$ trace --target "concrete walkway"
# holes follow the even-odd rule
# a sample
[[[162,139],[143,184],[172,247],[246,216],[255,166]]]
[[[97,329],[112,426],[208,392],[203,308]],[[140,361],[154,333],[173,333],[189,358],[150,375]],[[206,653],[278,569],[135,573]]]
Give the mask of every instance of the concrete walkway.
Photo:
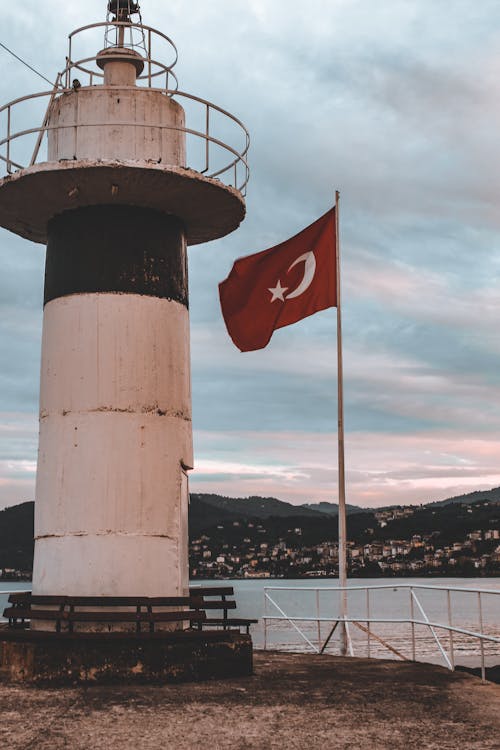
[[[209,750],[266,750],[273,748],[292,750],[338,749],[367,750],[457,750],[497,750],[500,746],[500,687],[463,673],[451,673],[440,667],[390,661],[266,653],[255,654],[255,676],[248,678],[192,684],[127,687],[99,686],[84,688],[45,689],[0,684],[0,745],[11,750],[88,750],[92,749],[187,750],[202,748]]]

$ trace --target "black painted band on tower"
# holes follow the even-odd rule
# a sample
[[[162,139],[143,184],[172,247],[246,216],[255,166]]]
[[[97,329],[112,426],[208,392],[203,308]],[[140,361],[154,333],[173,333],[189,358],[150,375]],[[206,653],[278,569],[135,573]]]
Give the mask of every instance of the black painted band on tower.
[[[65,212],[49,221],[45,276],[44,304],[59,297],[74,294],[104,292],[137,294],[172,299],[188,307],[187,251],[183,225],[179,219],[146,208],[111,205],[85,207]]]

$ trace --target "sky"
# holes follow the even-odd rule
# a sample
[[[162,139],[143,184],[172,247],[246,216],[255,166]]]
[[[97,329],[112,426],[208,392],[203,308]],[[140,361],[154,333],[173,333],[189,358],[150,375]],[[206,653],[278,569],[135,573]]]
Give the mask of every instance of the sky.
[[[213,101],[243,120],[251,135],[247,217],[239,229],[228,237],[189,249],[193,408],[195,467],[190,480],[191,491],[237,496],[266,495],[294,503],[336,501],[336,314],[333,308],[276,332],[266,350],[241,354],[228,338],[220,312],[217,284],[227,276],[235,259],[281,242],[315,220],[332,205],[335,188],[341,191],[341,223],[347,502],[367,507],[425,502],[500,485],[500,198],[500,4],[495,0],[308,0],[189,0],[142,0],[142,20],[172,37],[180,51],[176,70],[181,89]],[[44,256],[44,248],[0,229],[0,508],[34,498]],[[64,64],[67,33],[81,25],[105,19],[104,0],[76,3],[27,0],[3,7],[0,40],[51,80]],[[1,103],[49,87],[0,48]],[[42,118],[30,110],[27,121],[34,126]]]

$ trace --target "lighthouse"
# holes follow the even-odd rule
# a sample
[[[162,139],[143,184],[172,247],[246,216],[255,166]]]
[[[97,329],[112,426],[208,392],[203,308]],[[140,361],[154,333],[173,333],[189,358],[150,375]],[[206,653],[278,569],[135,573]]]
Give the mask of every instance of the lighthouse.
[[[203,98],[180,91],[173,68],[178,54],[171,39],[143,23],[138,2],[110,0],[105,21],[84,26],[70,34],[66,64],[51,90],[19,99],[1,108],[4,126],[0,156],[5,173],[0,183],[0,225],[46,247],[40,390],[40,424],[35,506],[34,596],[127,597],[174,597],[188,594],[188,474],[193,464],[189,338],[188,246],[224,236],[238,227],[245,215],[248,133],[239,119]],[[29,101],[45,102],[41,124],[16,128],[16,111]],[[32,622],[32,629],[54,630],[54,622]],[[77,50],[88,50],[92,39],[96,43],[94,56]]]

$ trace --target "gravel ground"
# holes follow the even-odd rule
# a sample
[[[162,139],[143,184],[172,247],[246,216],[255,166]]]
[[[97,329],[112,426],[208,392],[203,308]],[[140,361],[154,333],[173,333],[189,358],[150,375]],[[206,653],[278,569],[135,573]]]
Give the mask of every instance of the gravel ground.
[[[451,673],[438,666],[390,661],[256,652],[254,677],[220,681],[153,686],[102,686],[48,689],[0,684],[0,742],[11,750],[87,750],[91,748],[152,750],[208,748],[212,750],[267,750],[271,748],[310,750],[319,747],[328,750],[409,750],[414,747],[423,750],[500,750],[500,687],[462,672]]]

